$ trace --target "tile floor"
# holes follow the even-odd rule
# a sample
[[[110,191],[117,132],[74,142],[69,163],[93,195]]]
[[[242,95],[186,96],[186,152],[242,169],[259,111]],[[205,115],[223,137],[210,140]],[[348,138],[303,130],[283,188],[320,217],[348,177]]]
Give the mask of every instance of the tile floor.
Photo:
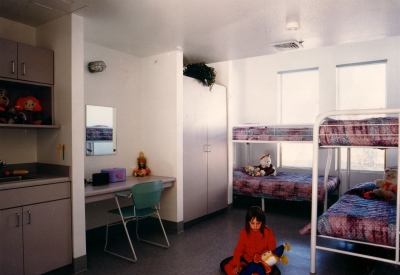
[[[177,234],[168,234],[171,247],[165,249],[148,244],[138,242],[134,236],[132,239],[138,260],[135,264],[109,254],[103,251],[105,241],[102,232],[96,236],[88,236],[87,249],[88,269],[78,274],[87,275],[94,275],[113,274],[117,275],[132,274],[144,275],[149,274],[177,275],[184,274],[222,275],[219,266],[220,261],[231,254],[236,244],[239,232],[243,226],[246,210],[252,205],[260,205],[260,200],[242,197],[234,199],[233,210],[185,228],[184,232]],[[289,241],[292,250],[286,253],[290,262],[286,265],[278,264],[282,273],[287,275],[310,274],[310,235],[299,235],[299,230],[309,223],[310,219],[311,205],[306,202],[287,202],[267,201],[266,206],[267,224],[274,230],[278,245]],[[318,250],[317,254],[316,275],[372,275],[385,274],[389,275],[400,274],[400,267],[395,265],[341,254]],[[123,234],[113,236],[115,248],[129,256],[129,247]],[[49,273],[46,275],[68,275],[73,274],[70,266]],[[148,229],[143,233],[155,234]],[[367,248],[351,247],[355,250],[359,249],[363,250]],[[339,246],[347,246],[343,241]],[[161,234],[156,233],[157,237],[161,238]],[[387,253],[386,249],[379,253]]]

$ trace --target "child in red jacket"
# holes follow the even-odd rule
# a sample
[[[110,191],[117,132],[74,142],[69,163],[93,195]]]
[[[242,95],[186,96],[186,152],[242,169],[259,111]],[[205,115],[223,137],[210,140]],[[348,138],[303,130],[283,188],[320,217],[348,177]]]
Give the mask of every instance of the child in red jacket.
[[[227,258],[221,262],[220,267],[228,275],[239,275],[246,265],[254,259],[255,254],[261,254],[268,250],[272,250],[276,248],[276,241],[272,230],[265,225],[266,220],[265,215],[261,208],[257,207],[251,207],[246,214],[245,227],[240,233],[238,243],[234,251],[233,256]],[[273,275],[280,275],[281,273],[278,267],[274,265],[270,274]]]

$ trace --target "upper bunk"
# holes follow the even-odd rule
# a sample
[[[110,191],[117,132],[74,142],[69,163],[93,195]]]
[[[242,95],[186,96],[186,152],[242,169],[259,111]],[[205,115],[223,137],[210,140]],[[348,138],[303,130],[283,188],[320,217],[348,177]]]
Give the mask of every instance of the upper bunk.
[[[375,109],[373,110],[331,111],[317,118],[318,125],[287,125],[283,124],[277,125],[266,125],[250,124],[234,126],[232,133],[232,142],[237,143],[267,143],[290,142],[313,142],[313,136],[318,136],[318,147],[354,147],[358,146],[365,147],[384,148],[397,147],[398,143],[398,119],[399,109]],[[376,117],[354,120],[356,119],[348,120],[333,118],[343,115],[376,115]],[[391,114],[391,116],[381,116],[385,114]]]

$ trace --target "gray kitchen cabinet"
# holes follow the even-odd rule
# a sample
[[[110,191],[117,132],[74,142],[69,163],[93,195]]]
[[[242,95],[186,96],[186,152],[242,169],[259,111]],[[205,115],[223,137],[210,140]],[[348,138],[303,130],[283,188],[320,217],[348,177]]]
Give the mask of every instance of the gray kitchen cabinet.
[[[19,208],[15,208],[3,210],[0,210],[0,274],[4,274],[17,275],[23,274],[23,251],[22,228],[22,209],[20,206]]]
[[[17,42],[8,40],[1,38],[0,39],[0,76],[8,78],[17,79]]]
[[[227,144],[227,113],[226,88],[220,85],[215,84],[211,90],[195,79],[184,76],[183,87],[183,181],[184,222],[190,221],[226,208],[228,199],[228,167]]]
[[[23,80],[25,81],[52,84],[54,83],[53,79],[54,69],[54,52],[50,50],[37,47],[0,38],[0,77]]]
[[[71,213],[70,182],[59,183],[12,189],[4,190],[0,191],[0,274],[20,274],[24,275],[37,274],[41,274],[72,263],[72,234]]]

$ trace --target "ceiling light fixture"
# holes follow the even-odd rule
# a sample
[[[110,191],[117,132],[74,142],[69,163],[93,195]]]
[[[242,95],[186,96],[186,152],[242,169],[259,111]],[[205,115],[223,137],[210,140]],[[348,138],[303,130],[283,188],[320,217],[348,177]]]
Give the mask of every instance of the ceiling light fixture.
[[[298,30],[300,28],[300,24],[297,22],[288,22],[286,26],[287,30]]]

